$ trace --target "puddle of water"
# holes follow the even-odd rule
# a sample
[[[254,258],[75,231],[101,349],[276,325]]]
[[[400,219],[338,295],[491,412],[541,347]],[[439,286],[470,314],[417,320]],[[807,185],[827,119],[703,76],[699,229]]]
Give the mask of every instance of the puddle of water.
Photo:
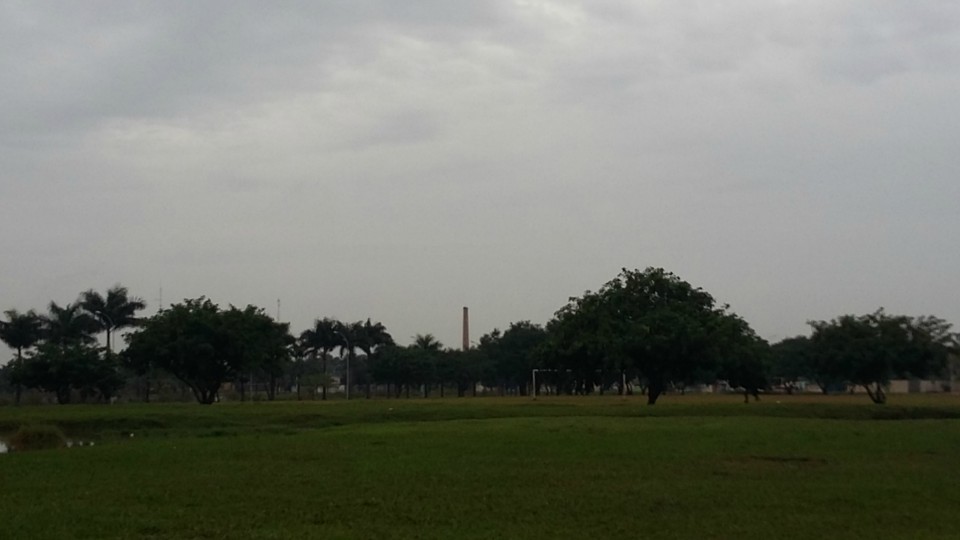
[[[75,447],[94,446],[96,442],[92,441],[76,440],[71,440],[67,439],[67,447],[70,448]]]
[[[67,448],[80,447],[91,447],[95,445],[95,441],[73,440],[67,439]],[[8,453],[12,451],[11,450],[4,441],[0,440],[0,454]]]

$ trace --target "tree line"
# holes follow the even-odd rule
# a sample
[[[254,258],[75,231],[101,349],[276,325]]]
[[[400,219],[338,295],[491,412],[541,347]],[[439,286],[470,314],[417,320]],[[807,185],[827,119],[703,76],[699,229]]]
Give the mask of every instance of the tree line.
[[[748,323],[708,293],[661,268],[625,270],[600,288],[570,299],[545,326],[522,320],[483,335],[477,346],[468,350],[447,349],[430,334],[418,334],[409,346],[399,346],[382,323],[368,319],[350,323],[323,316],[298,335],[257,306],[223,308],[206,298],[188,299],[146,317],[137,316],[147,305],[119,284],[102,294],[90,289],[65,307],[51,302],[46,312],[8,310],[0,324],[0,337],[16,354],[0,373],[19,404],[24,387],[51,393],[59,403],[112,400],[124,386],[131,386],[145,402],[163,381],[172,378],[201,404],[218,401],[226,384],[243,400],[257,387],[271,400],[283,393],[327,399],[329,385],[343,386],[348,396],[421,397],[476,394],[479,386],[503,395],[621,393],[642,393],[652,406],[665,393],[697,385],[722,383],[756,399],[775,382],[790,392],[809,380],[825,391],[862,386],[875,403],[884,403],[891,379],[943,375],[960,341],[947,322],[936,317],[892,315],[881,309],[867,315],[843,315],[829,321],[810,321],[811,333],[770,344],[757,335]],[[114,352],[117,331],[128,330],[122,351]]]

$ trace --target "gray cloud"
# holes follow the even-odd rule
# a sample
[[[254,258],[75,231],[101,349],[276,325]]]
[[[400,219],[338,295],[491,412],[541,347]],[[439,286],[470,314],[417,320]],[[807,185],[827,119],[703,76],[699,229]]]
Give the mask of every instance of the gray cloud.
[[[944,243],[957,225],[957,105],[960,10],[948,2],[743,2],[732,4],[528,1],[457,4],[439,1],[415,3],[365,1],[332,4],[233,2],[0,3],[0,205],[3,221],[0,305],[22,309],[71,300],[80,290],[122,282],[154,304],[162,284],[164,301],[205,294],[222,303],[255,303],[272,309],[281,297],[283,317],[301,329],[315,316],[382,319],[402,342],[415,332],[433,332],[450,345],[457,343],[459,306],[471,305],[476,335],[518,319],[546,320],[567,298],[612,278],[621,267],[665,266],[730,303],[769,339],[803,332],[805,320],[874,309],[937,314],[960,323],[960,309],[947,300],[960,260]]]

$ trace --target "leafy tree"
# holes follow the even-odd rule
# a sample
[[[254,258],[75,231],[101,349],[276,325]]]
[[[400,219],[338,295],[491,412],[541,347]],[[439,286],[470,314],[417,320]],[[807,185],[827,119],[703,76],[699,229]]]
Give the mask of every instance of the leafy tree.
[[[790,337],[771,345],[771,376],[781,381],[788,394],[792,394],[797,388],[801,379],[816,380],[810,340],[807,336]]]
[[[81,397],[98,396],[105,401],[109,401],[123,385],[124,381],[119,372],[117,364],[109,356],[103,357],[97,349],[86,344],[75,342],[64,345],[54,343],[43,343],[26,360],[23,367],[22,379],[26,386],[54,393],[59,404],[65,404],[71,402],[71,393],[74,389],[80,391]]]
[[[373,367],[372,374],[378,381],[387,383],[389,395],[392,384],[394,396],[399,398],[402,392],[406,389],[406,396],[410,397],[410,387],[415,381],[415,368],[417,352],[410,347],[403,347],[395,345],[388,345],[379,350],[377,363]]]
[[[107,290],[105,297],[92,289],[81,294],[80,305],[97,320],[99,330],[106,333],[106,348],[108,352],[112,352],[112,333],[117,330],[131,327],[137,324],[136,312],[146,308],[145,302],[137,297],[130,297],[127,288],[118,284]]]
[[[766,389],[769,385],[768,377],[771,353],[769,344],[757,336],[740,318],[730,319],[745,326],[739,330],[727,333],[736,340],[724,348],[726,355],[721,361],[721,367],[718,378],[725,379],[732,388],[742,388],[744,396],[744,402],[748,403],[751,395],[758,401],[760,391]]]
[[[35,346],[42,337],[42,320],[32,309],[23,314],[14,309],[4,311],[7,321],[0,321],[0,340],[16,351],[16,357],[13,365],[7,370],[11,381],[15,386],[15,403],[19,404],[21,400],[22,384],[20,380],[23,361],[23,351]]]
[[[327,361],[330,353],[342,343],[342,338],[337,334],[340,330],[341,323],[334,319],[324,318],[315,320],[313,327],[302,332],[299,339],[302,347],[308,352],[314,355],[319,355],[322,362],[322,371],[325,376],[328,372]],[[326,400],[328,383],[326,375],[322,381],[322,400]]]
[[[144,321],[138,331],[131,335],[125,355],[133,364],[150,365],[166,370],[190,388],[199,403],[208,404],[215,402],[222,384],[246,370],[254,369],[270,361],[272,355],[281,354],[288,341],[282,337],[288,325],[272,321],[261,309],[251,306],[241,309],[232,307],[225,312],[203,296],[176,304]]]
[[[659,268],[649,268],[641,272],[625,270],[595,293],[588,291],[581,297],[571,299],[549,324],[551,356],[572,371],[582,391],[602,380],[602,374],[612,369],[625,370],[634,366],[647,382],[648,403],[652,405],[673,382],[694,380],[698,373],[713,373],[718,371],[724,358],[732,357],[744,341],[739,334],[749,329],[748,325],[730,322],[735,317],[725,305],[718,306],[710,294],[685,282],[675,275]]]
[[[924,377],[940,373],[945,369],[949,354],[957,348],[957,336],[950,331],[951,325],[943,320],[932,316],[913,317],[887,314],[882,308],[874,313],[860,316],[844,315],[830,321],[812,321],[813,333],[811,340],[814,355],[828,368],[827,374],[864,388],[873,402],[879,404],[886,403],[886,389],[893,377]]]
[[[500,390],[501,395],[505,393],[506,388],[517,388],[519,395],[526,395],[531,372],[538,364],[537,351],[547,340],[547,333],[542,326],[526,321],[510,323],[509,328],[501,334],[498,329],[480,338],[480,347],[492,361],[491,377]]]
[[[293,340],[289,333],[289,324],[276,322],[261,308],[249,305],[242,309],[232,306],[221,314],[224,329],[231,337],[226,350],[235,374],[241,377],[241,401],[245,399],[243,377],[248,373],[259,372],[268,378],[267,394],[269,400],[274,400],[278,378],[282,375],[289,358],[289,347]]]
[[[476,393],[476,385],[488,370],[489,359],[485,353],[478,348],[472,348],[464,351],[449,349],[442,352],[443,361],[442,368],[444,372],[444,381],[453,381],[456,385],[458,397],[464,397],[467,391],[472,388],[474,397]]]

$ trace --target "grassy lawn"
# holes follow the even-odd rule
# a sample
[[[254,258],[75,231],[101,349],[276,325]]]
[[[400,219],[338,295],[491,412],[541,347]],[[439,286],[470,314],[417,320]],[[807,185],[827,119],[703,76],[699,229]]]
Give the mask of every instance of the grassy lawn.
[[[743,406],[735,396],[669,397],[654,407],[645,407],[639,398],[462,399],[455,400],[197,405],[145,405],[0,408],[0,432],[10,432],[23,423],[56,423],[71,435],[97,440],[96,447],[0,454],[0,538],[567,538],[603,537],[656,538],[957,538],[953,512],[960,507],[960,470],[955,459],[960,448],[960,400],[950,396],[894,396],[886,408],[864,403],[864,396],[773,398]]]

